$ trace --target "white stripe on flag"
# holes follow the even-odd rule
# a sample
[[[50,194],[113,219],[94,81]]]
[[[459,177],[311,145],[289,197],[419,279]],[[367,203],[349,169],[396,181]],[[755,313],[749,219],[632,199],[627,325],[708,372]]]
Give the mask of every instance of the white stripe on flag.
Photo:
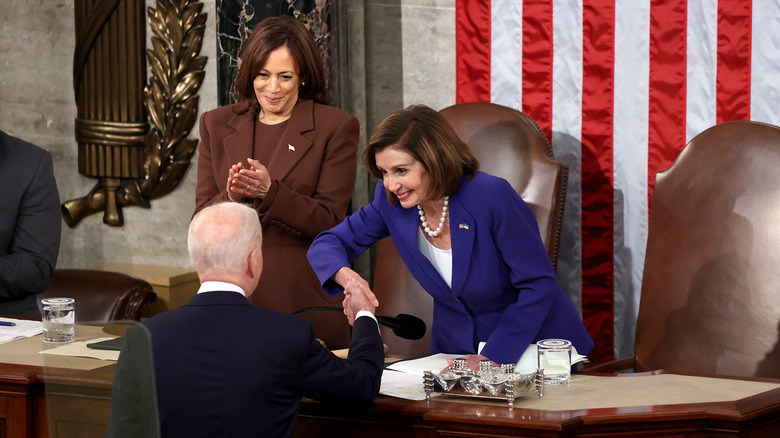
[[[491,4],[491,70],[490,74],[491,86],[491,102],[513,108],[522,111],[521,105],[522,99],[522,2],[515,0],[494,0]]]
[[[558,281],[577,309],[581,311],[582,295],[582,263],[581,219],[582,207],[581,175],[582,69],[582,37],[583,33],[582,12],[582,0],[553,0],[553,78],[552,111],[552,143],[556,159],[569,165],[569,172],[557,274]]]
[[[634,332],[638,310],[648,225],[648,154],[649,48],[650,0],[617,0],[615,15],[615,74],[613,148],[614,210],[614,332],[616,357],[632,356],[633,350]]]
[[[780,31],[780,1],[753,1],[752,31],[751,119],[780,126]]]
[[[716,124],[716,84],[717,62],[717,28],[718,0],[688,0],[687,36],[687,52],[686,143],[703,131]]]

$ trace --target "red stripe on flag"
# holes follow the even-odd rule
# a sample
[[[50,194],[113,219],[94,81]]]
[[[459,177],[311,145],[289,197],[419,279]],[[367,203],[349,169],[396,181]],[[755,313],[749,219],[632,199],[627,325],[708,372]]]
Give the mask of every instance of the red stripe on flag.
[[[522,105],[523,111],[535,120],[548,138],[552,139],[553,38],[552,5],[551,0],[525,0],[523,4],[522,89]]]
[[[686,86],[687,68],[686,45],[687,4],[685,1],[671,2],[664,0],[652,0],[650,15],[649,89],[648,164],[648,196],[651,203],[656,173],[670,166],[685,146],[686,136]]]
[[[456,0],[456,102],[490,101],[490,76],[491,60],[490,56],[491,44],[491,9],[489,0]]]
[[[719,0],[718,7],[717,69],[716,92],[716,119],[717,123],[736,120],[750,120],[750,85],[752,22],[752,3],[741,0]]]
[[[614,0],[585,0],[583,6],[583,73],[582,122],[582,161],[581,166],[582,196],[582,308],[584,323],[595,343],[595,348],[587,355],[594,363],[614,358],[614,314],[613,209],[613,130],[615,9]]]

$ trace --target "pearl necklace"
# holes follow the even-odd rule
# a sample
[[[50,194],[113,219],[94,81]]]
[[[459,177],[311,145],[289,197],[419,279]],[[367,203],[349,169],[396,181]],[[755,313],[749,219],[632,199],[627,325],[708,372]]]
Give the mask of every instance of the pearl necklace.
[[[449,196],[445,196],[443,204],[441,216],[438,227],[434,230],[431,230],[427,221],[423,210],[421,206],[417,205],[420,221],[426,234],[431,237],[437,237],[441,232],[443,228],[445,223],[448,210],[448,202]]]

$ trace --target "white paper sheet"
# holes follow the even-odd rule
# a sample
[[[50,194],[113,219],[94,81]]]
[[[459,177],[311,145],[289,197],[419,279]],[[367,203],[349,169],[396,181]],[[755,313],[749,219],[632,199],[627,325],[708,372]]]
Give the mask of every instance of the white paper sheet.
[[[383,373],[380,390],[380,394],[410,400],[425,400],[426,396],[423,385],[423,379],[422,377],[393,370],[385,369]],[[434,394],[435,397],[440,394]]]
[[[429,370],[438,373],[448,365],[447,359],[452,359],[463,356],[459,354],[435,354],[416,359],[399,361],[387,366],[383,372],[380,390],[380,394],[411,400],[424,400],[426,397],[423,384],[423,378],[424,372]],[[433,396],[437,396],[441,394],[433,394]]]
[[[515,372],[523,374],[529,374],[535,371],[538,367],[537,347],[536,344],[531,344],[525,351],[516,365]],[[578,354],[575,347],[572,346],[571,359],[571,365],[586,361],[588,357]]]
[[[422,378],[425,371],[431,371],[437,373],[441,372],[448,364],[447,359],[453,359],[464,356],[461,354],[447,354],[439,353],[414,359],[398,361],[386,367],[388,369],[398,371]],[[422,385],[422,379],[419,384]]]
[[[0,321],[10,322],[16,324],[13,326],[0,326],[0,343],[3,343],[18,339],[34,336],[42,333],[43,329],[42,322],[39,320],[26,320],[7,318],[0,318]]]

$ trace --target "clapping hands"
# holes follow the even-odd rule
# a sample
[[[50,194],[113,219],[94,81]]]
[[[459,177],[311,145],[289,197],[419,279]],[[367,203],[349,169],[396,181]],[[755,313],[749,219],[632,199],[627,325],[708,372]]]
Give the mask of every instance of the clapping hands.
[[[271,180],[270,175],[266,167],[258,161],[251,158],[247,158],[248,168],[241,162],[232,165],[229,172],[226,189],[232,201],[241,202],[245,197],[254,198],[265,198],[271,185]]]

